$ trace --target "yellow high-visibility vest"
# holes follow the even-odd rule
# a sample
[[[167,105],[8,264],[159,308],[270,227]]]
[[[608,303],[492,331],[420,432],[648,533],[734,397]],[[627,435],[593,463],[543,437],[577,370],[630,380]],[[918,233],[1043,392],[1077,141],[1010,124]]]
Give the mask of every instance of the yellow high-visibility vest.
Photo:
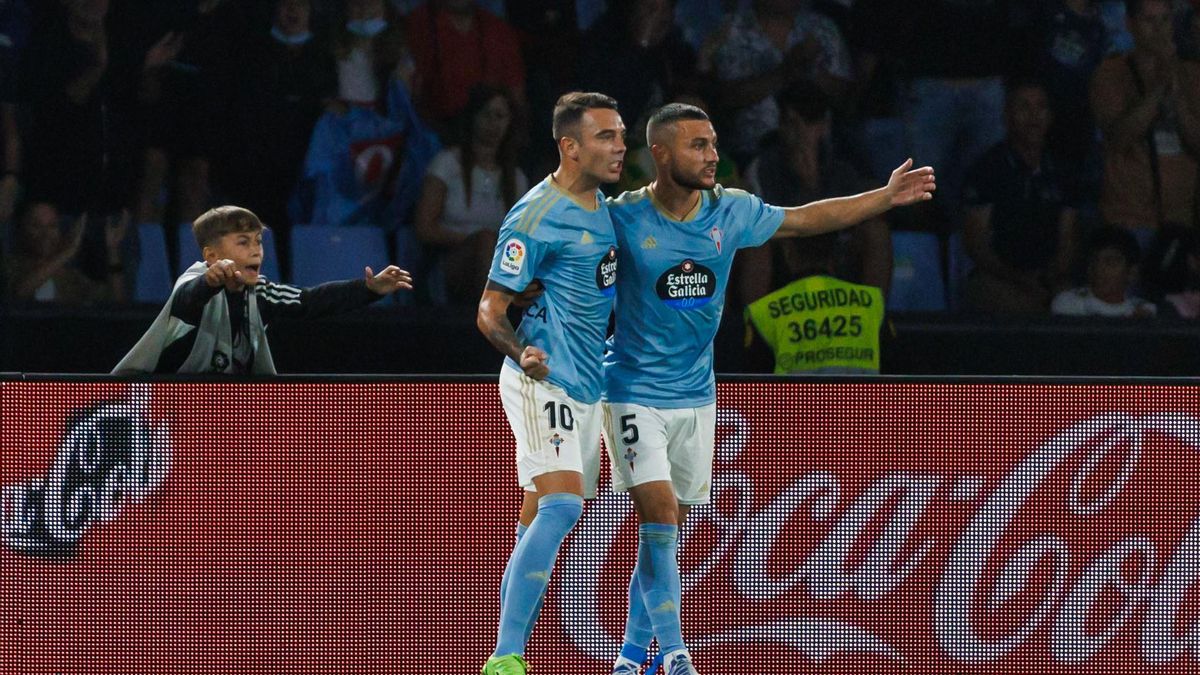
[[[851,283],[827,276],[812,276],[800,279],[753,302],[745,310],[746,319],[762,336],[775,355],[775,373],[878,373],[880,368],[879,338],[884,319],[884,298],[879,288]]]

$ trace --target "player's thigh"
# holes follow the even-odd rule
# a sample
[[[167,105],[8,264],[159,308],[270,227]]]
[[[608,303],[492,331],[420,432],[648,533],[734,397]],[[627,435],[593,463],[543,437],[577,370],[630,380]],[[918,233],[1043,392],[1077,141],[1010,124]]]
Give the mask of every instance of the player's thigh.
[[[715,441],[716,403],[700,407],[671,410],[670,424],[668,430],[668,454],[672,483],[680,505],[707,504],[710,499]]]
[[[670,467],[667,455],[667,432],[666,421],[657,409],[627,403],[604,403],[604,433],[612,471],[612,488],[614,492],[624,492],[635,486],[655,481],[670,481]]]
[[[502,403],[516,442],[516,461],[519,485],[527,489],[534,488],[534,477],[561,472],[573,472],[582,476],[582,494],[586,497],[594,496],[599,471],[600,415],[598,404],[584,404],[570,398],[561,388],[543,381],[538,381],[505,366],[501,372],[500,385]],[[549,486],[535,488],[541,496],[560,488]]]

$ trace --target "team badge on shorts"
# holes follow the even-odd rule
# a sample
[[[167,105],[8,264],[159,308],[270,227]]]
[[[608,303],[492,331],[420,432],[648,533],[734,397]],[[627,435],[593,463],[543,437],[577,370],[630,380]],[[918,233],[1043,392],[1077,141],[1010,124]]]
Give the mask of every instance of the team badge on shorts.
[[[212,369],[217,372],[224,372],[229,366],[229,357],[221,351],[216,351],[212,354],[211,365]]]
[[[516,239],[510,239],[505,243],[500,261],[500,269],[504,272],[515,275],[521,273],[526,255],[525,245],[520,241]]]
[[[556,456],[560,456],[560,448],[561,444],[565,442],[565,439],[561,437],[558,433],[554,433],[549,439],[549,443],[554,446]]]
[[[629,464],[631,472],[634,471],[634,461],[638,455],[634,447],[630,446],[624,455],[624,457]]]

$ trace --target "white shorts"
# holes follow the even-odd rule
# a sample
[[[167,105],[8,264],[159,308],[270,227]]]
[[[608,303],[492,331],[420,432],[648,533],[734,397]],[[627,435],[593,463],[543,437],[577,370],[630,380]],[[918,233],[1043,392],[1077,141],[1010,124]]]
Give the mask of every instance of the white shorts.
[[[612,467],[612,491],[623,492],[634,486],[650,482],[667,480],[672,483],[677,499],[684,505],[706,504],[710,501],[716,418],[716,403],[694,408],[669,409],[649,407],[627,403],[604,403],[605,423],[605,439]]]
[[[557,471],[573,471],[583,475],[584,498],[595,498],[599,475],[602,410],[599,403],[585,404],[572,399],[563,389],[547,382],[535,380],[507,365],[501,368],[500,389],[502,404],[516,441],[516,462],[519,485],[527,491],[535,492],[533,477]]]

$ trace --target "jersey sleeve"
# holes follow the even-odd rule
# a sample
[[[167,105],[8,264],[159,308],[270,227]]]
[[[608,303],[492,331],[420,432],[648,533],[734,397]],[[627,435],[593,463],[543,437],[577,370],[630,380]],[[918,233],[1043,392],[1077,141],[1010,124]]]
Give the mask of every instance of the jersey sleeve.
[[[515,206],[506,216],[499,232],[489,275],[489,280],[518,294],[526,288],[533,279],[542,263],[552,252],[550,238],[552,227],[542,223],[544,215],[539,215],[539,200],[533,200]]]
[[[785,212],[782,208],[767,204],[755,195],[741,190],[727,189],[724,198],[731,199],[734,221],[740,224],[739,228],[741,235],[737,248],[750,248],[762,245],[774,235],[783,222]]]

